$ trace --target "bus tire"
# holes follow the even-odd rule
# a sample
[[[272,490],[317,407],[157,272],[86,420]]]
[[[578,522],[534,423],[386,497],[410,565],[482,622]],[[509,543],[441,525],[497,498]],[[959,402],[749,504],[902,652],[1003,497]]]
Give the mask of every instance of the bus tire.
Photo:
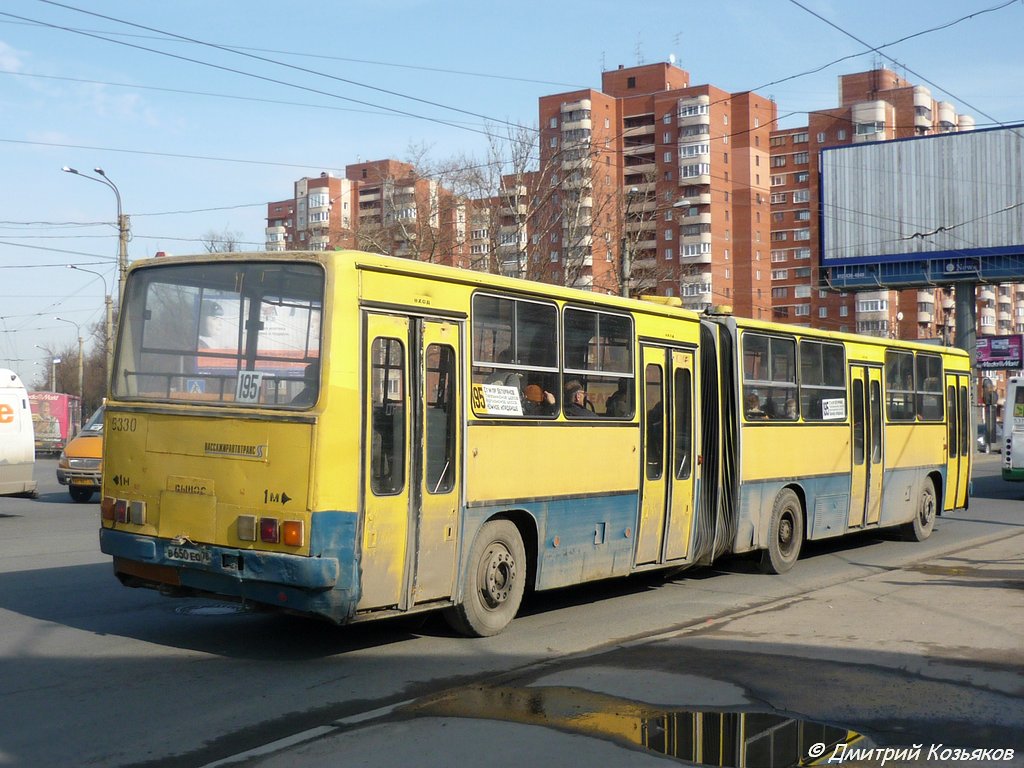
[[[793,490],[786,488],[779,492],[775,500],[770,521],[768,546],[761,554],[760,568],[763,572],[771,574],[781,574],[791,569],[798,559],[802,544],[804,531],[802,506],[799,498]]]
[[[463,576],[462,602],[445,611],[445,619],[456,632],[469,637],[483,637],[498,634],[512,621],[519,609],[525,589],[527,561],[524,544],[516,526],[508,520],[494,520],[485,524],[479,532],[471,550],[466,571]]]
[[[904,539],[908,541],[923,541],[929,537],[933,529],[937,510],[937,503],[934,483],[931,478],[926,478],[920,494],[914,518],[911,522],[904,525],[902,530]]]
[[[92,497],[93,493],[92,489],[73,486],[69,486],[69,494],[72,500],[78,503],[87,503]]]

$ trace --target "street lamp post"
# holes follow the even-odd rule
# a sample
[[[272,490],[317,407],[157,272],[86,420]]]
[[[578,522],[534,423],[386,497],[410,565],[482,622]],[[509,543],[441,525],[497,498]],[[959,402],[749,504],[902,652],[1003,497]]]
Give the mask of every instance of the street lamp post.
[[[95,167],[93,170],[99,177],[88,175],[68,166],[64,166],[61,170],[95,182],[104,184],[114,192],[117,205],[117,224],[119,236],[118,259],[119,276],[118,281],[118,290],[119,304],[123,299],[124,285],[127,267],[127,246],[130,230],[130,224],[128,216],[123,213],[121,196],[118,188],[101,167]]]
[[[84,402],[84,370],[83,339],[80,324],[60,317],[54,317],[55,320],[75,325],[78,336],[78,378],[79,396]]]
[[[71,264],[66,265],[66,267],[74,270],[88,273],[99,277],[103,283],[104,288],[105,310],[105,380],[109,386],[109,379],[112,368],[113,350],[112,342],[113,338],[112,315],[112,299],[108,289],[106,279],[101,273]]]
[[[37,348],[47,353],[51,360],[51,366],[50,389],[51,393],[56,391],[56,384],[55,380],[56,376],[56,364],[60,363],[61,359],[54,355],[52,351],[39,345],[33,345]]]

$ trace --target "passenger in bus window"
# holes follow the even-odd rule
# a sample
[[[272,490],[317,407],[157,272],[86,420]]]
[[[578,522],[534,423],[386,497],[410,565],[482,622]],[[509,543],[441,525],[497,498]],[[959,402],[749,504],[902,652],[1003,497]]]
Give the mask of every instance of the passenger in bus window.
[[[798,418],[797,400],[791,398],[786,401],[785,410],[785,418],[787,419],[794,420]]]
[[[566,393],[564,410],[567,417],[574,418],[588,418],[594,415],[592,411],[586,407],[586,392],[582,384],[576,380],[572,380],[566,384],[565,392]]]
[[[627,417],[632,416],[632,409],[630,389],[628,379],[620,379],[616,390],[607,400],[606,404],[605,415],[611,417]]]
[[[304,388],[292,399],[291,405],[311,405],[316,402],[318,391],[319,369],[319,361],[314,361],[306,366],[304,370],[303,380],[305,384]]]
[[[523,395],[523,409],[525,415],[553,415],[557,410],[556,398],[553,393],[549,392],[540,385],[532,382],[525,387]]]
[[[749,392],[745,397],[745,412],[747,420],[764,420],[768,418],[764,411],[761,409],[760,399],[757,394],[753,392]]]

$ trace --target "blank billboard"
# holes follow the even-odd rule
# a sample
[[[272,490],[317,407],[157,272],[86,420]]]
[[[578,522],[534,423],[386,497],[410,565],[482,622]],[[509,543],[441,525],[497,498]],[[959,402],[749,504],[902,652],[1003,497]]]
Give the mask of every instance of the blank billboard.
[[[1024,280],[1024,125],[1002,128],[952,133],[901,140],[866,143],[824,149],[821,154],[821,266],[854,284],[862,277],[866,284],[895,285],[929,284],[973,279]]]

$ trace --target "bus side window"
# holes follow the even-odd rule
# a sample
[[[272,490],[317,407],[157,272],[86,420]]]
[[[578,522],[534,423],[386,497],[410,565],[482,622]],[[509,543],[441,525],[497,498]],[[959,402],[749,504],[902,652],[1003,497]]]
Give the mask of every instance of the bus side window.
[[[390,495],[400,492],[405,482],[405,416],[404,397],[406,389],[403,343],[397,338],[378,338],[373,341],[371,353],[372,369],[371,394],[372,443],[371,450],[371,490],[378,495]]]

